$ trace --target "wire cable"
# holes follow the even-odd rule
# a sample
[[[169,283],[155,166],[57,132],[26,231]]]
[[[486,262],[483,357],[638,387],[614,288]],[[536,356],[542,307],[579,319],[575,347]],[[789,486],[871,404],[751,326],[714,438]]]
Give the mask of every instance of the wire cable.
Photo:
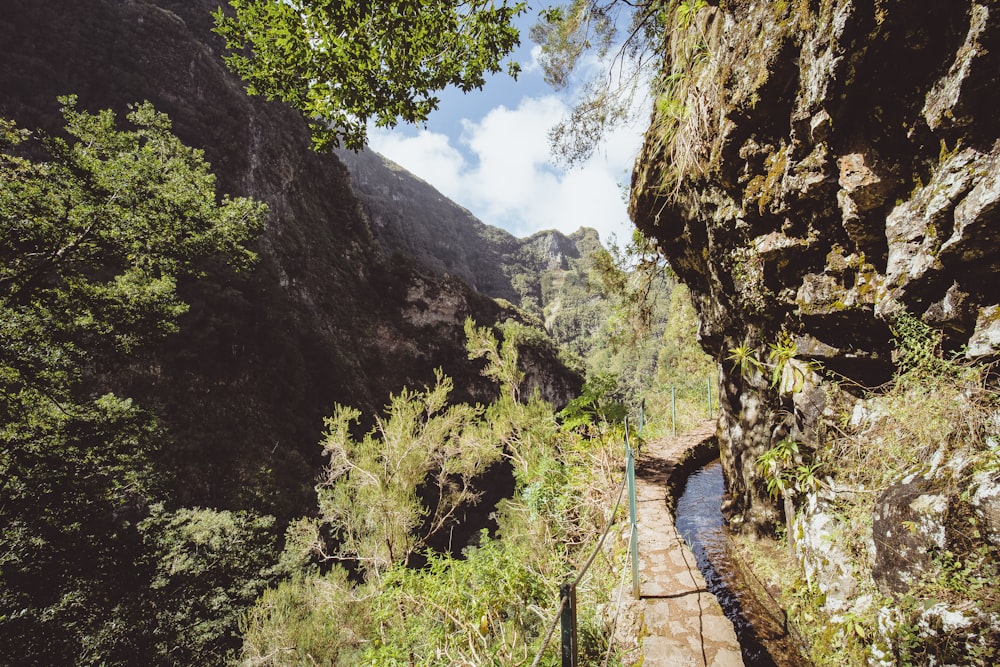
[[[561,602],[540,648],[531,666],[532,667],[537,667],[539,664],[549,642],[560,619],[567,602],[567,598],[561,596]]]
[[[625,586],[625,582],[628,571],[628,567],[623,567],[621,583],[618,589],[618,598],[614,617],[612,622],[608,640],[608,648],[603,662],[601,667],[607,667],[609,663],[611,653],[614,646],[614,637],[617,627],[617,623],[621,612],[622,596]],[[627,563],[631,554],[631,542],[630,540],[625,554]]]
[[[574,589],[579,584],[600,551],[606,538],[615,522],[615,517],[621,504],[627,480],[623,478],[616,503],[596,547],[577,576],[573,584]],[[541,659],[559,621],[567,602],[566,597],[561,597],[561,602],[540,648],[533,662],[531,667],[537,667]]]
[[[578,585],[594,561],[597,555],[600,551],[606,538],[615,522],[614,519],[618,512],[624,492],[627,481],[623,478],[620,488],[619,494],[614,508],[608,520],[605,528],[594,550],[579,573],[574,582],[574,587]]]

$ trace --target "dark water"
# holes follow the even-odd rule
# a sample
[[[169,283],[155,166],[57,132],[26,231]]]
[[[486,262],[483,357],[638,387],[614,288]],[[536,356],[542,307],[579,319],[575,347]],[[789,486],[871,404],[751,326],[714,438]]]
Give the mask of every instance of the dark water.
[[[727,548],[723,517],[720,509],[724,488],[721,464],[716,461],[698,470],[688,477],[682,493],[676,503],[676,527],[692,549],[710,592],[716,595],[725,614],[733,622],[742,650],[746,667],[796,667],[805,664],[781,627],[761,608],[739,582]]]

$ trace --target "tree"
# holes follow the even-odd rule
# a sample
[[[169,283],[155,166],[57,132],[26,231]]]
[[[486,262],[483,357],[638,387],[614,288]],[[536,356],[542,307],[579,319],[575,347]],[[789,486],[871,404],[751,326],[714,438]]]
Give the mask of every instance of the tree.
[[[253,516],[246,512],[183,508],[170,513],[159,503],[151,507],[150,515],[137,525],[145,551],[138,568],[149,577],[148,595],[137,595],[135,618],[148,628],[153,650],[161,659],[141,658],[144,663],[160,662],[176,665],[201,665],[224,664],[230,653],[242,645],[238,633],[239,617],[277,577],[276,568],[268,565],[277,549],[272,516]]]
[[[669,22],[670,12],[677,0],[572,0],[568,4],[554,6],[541,12],[541,21],[531,30],[531,38],[542,47],[539,58],[547,82],[557,89],[568,87],[581,64],[591,57],[603,64],[583,85],[577,101],[568,118],[556,125],[549,133],[553,155],[570,166],[580,163],[592,154],[600,138],[617,126],[631,119],[637,95],[645,94],[653,82],[661,60],[662,37]],[[681,0],[680,5],[693,7],[705,0]]]
[[[663,300],[675,284],[673,271],[665,261],[655,241],[646,237],[637,230],[633,230],[632,240],[622,248],[613,243],[610,250],[599,250],[593,254],[592,269],[592,279],[605,295],[613,302],[619,324],[616,331],[612,333],[612,346],[625,344],[634,346],[649,334],[658,318],[663,315]]]
[[[401,120],[411,123],[424,122],[440,100],[433,94],[451,85],[466,92],[483,87],[486,74],[501,71],[501,62],[519,42],[519,31],[511,25],[513,18],[525,10],[525,2],[510,4],[503,0],[229,0],[232,11],[219,10],[215,15],[216,31],[227,39],[227,65],[244,79],[250,93],[285,101],[306,115],[318,149],[343,145],[356,150],[363,147],[369,121],[380,127],[393,127]],[[508,63],[508,72],[515,77],[519,69],[516,63]]]
[[[426,547],[432,536],[457,522],[456,512],[464,505],[474,504],[480,496],[471,483],[501,457],[496,443],[482,436],[478,424],[481,409],[463,404],[447,405],[453,382],[438,371],[435,386],[419,393],[406,389],[391,398],[384,417],[377,420],[376,428],[357,441],[349,432],[360,416],[360,411],[337,404],[333,416],[327,418],[323,446],[331,461],[317,489],[322,521],[331,528],[339,543],[334,558],[358,562],[369,577],[377,578],[396,563],[406,564],[414,553]]]
[[[0,119],[0,442],[0,653],[24,664],[77,664],[126,662],[140,654],[141,631],[123,617],[128,601],[147,585],[133,566],[143,550],[135,525],[158,492],[149,457],[162,438],[154,415],[114,391],[113,375],[147,344],[177,329],[176,319],[187,307],[176,291],[178,277],[196,275],[199,260],[222,256],[236,266],[247,266],[255,256],[246,246],[262,226],[265,207],[248,199],[217,198],[214,178],[201,152],[183,145],[171,132],[170,120],[147,103],[133,106],[127,118],[133,129],[119,130],[111,110],[92,114],[77,110],[75,97],[61,98],[68,137],[38,136]]]
[[[534,392],[524,403],[517,400],[515,389],[524,377],[518,367],[518,340],[531,334],[510,322],[496,333],[466,320],[469,357],[485,361],[484,375],[500,383],[500,396],[488,406],[446,405],[452,382],[439,374],[437,385],[422,391],[405,390],[394,397],[373,430],[358,441],[349,432],[359,413],[338,405],[322,444],[332,461],[317,489],[324,532],[316,521],[302,518],[289,528],[283,562],[294,576],[265,592],[245,618],[243,659],[246,664],[305,665],[524,665],[541,652],[544,665],[557,663],[557,642],[547,642],[545,629],[559,604],[559,587],[598,545],[619,487],[619,438],[591,440],[559,428],[553,409]],[[498,480],[478,475],[502,455],[514,465],[515,484],[511,494],[490,509],[496,530],[483,530],[464,548],[449,541],[446,552],[423,547],[420,568],[407,559],[424,540],[428,527],[441,526],[442,508],[455,508],[474,499],[473,476],[487,485]],[[581,608],[591,610],[609,602],[616,558],[595,560],[586,585],[580,586]],[[607,655],[606,630],[595,613],[580,616],[581,662],[594,665]],[[363,580],[338,565],[321,572],[308,557],[323,548],[324,534],[341,542],[331,554],[364,565]]]
[[[690,290],[683,284],[677,284],[671,292],[667,320],[657,361],[657,382],[663,385],[695,385],[699,390],[703,388],[705,379],[715,374],[714,362],[703,350],[698,341],[698,316],[691,301]]]

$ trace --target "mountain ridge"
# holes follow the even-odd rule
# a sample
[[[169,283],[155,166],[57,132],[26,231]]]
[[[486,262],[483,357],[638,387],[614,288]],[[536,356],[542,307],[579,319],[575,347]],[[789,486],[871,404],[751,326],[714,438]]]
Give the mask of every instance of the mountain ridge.
[[[554,229],[540,231],[520,239],[505,230],[482,222],[466,209],[446,197],[429,183],[387,158],[371,150],[361,152],[341,151],[336,152],[351,174],[352,187],[360,200],[374,234],[387,254],[406,257],[431,270],[458,276],[480,293],[512,303],[528,314],[555,339],[583,357],[593,346],[592,335],[609,313],[606,300],[591,284],[593,254],[603,250],[597,230],[585,226],[568,235]],[[565,310],[563,306],[572,303],[573,310]]]
[[[226,507],[252,507],[281,515],[312,507],[312,472],[320,463],[317,445],[323,418],[336,402],[355,406],[370,414],[380,409],[392,392],[432,382],[434,369],[441,368],[456,380],[455,400],[484,401],[495,391],[465,354],[463,321],[470,316],[483,325],[519,317],[516,309],[476,292],[456,277],[438,276],[412,260],[383,253],[348,183],[348,172],[336,156],[312,152],[308,129],[300,115],[282,105],[247,96],[240,81],[221,63],[222,39],[211,32],[214,0],[57,1],[43,4],[12,0],[0,29],[0,113],[25,128],[61,133],[58,95],[75,94],[82,110],[113,109],[122,120],[129,104],[147,99],[172,119],[174,133],[187,144],[205,151],[221,193],[258,198],[269,206],[266,228],[256,247],[260,258],[252,271],[236,275],[210,266],[204,279],[180,283],[179,289],[192,308],[181,320],[181,333],[168,339],[149,359],[136,360],[128,377],[115,377],[119,390],[160,405],[173,440],[163,464],[177,469],[175,486],[179,503]],[[551,354],[551,369],[562,380],[544,383],[563,401],[576,381]],[[434,317],[415,316],[421,308],[435,313]]]

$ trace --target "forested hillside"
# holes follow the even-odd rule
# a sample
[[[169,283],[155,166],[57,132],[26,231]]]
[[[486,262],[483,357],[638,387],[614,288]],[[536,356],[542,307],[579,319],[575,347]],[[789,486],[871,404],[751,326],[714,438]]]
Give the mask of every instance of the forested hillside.
[[[305,121],[283,106],[250,98],[221,62],[222,39],[211,33],[214,2],[88,0],[84,2],[4,2],[0,34],[0,114],[2,125],[2,340],[0,344],[0,413],[3,417],[0,660],[16,664],[210,664],[238,646],[237,617],[272,577],[285,521],[315,511],[315,480],[322,463],[322,421],[337,402],[364,410],[366,424],[395,391],[434,383],[436,367],[454,379],[454,400],[486,400],[497,392],[466,353],[465,318],[487,326],[519,316],[514,309],[379,247],[337,157],[314,153]],[[532,368],[527,382],[558,402],[568,400],[581,378],[558,362],[552,343],[524,337]]]

